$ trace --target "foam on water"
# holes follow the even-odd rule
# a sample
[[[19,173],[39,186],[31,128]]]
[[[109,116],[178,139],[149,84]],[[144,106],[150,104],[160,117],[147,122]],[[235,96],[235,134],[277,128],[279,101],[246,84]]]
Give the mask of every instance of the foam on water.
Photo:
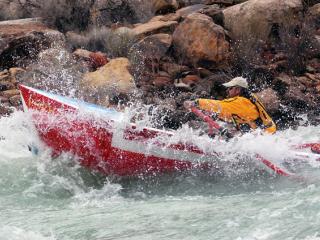
[[[53,236],[43,236],[42,234],[31,231],[25,230],[21,228],[17,227],[9,226],[5,226],[0,228],[0,240],[45,240],[55,240],[57,239]]]
[[[82,240],[93,239],[247,239],[319,239],[320,213],[320,190],[318,182],[311,184],[300,183],[283,178],[265,178],[258,175],[251,178],[239,181],[240,172],[232,178],[220,180],[210,176],[192,173],[142,177],[137,179],[121,179],[111,176],[107,177],[92,173],[78,165],[74,157],[66,153],[56,159],[51,158],[49,149],[41,144],[27,114],[16,111],[12,116],[0,119],[0,206],[0,239],[36,239]],[[257,151],[271,158],[281,161],[289,156],[288,148],[294,144],[308,142],[318,142],[319,127],[301,127],[296,131],[288,130],[272,136],[262,137],[249,134],[227,143],[219,140],[214,141],[185,126],[171,138],[163,139],[168,144],[179,141],[184,142],[191,141],[207,153],[216,150],[226,153],[221,161],[238,161],[236,154],[250,155]],[[26,147],[30,144],[36,144],[41,147],[38,156],[32,155]],[[123,128],[133,113],[129,111],[118,125],[114,126],[115,130]],[[317,171],[319,167],[314,164],[313,168]]]
[[[0,185],[4,191],[3,193],[7,193],[10,188],[13,192],[17,191],[22,194],[25,198],[30,199],[38,197],[64,198],[68,198],[78,194],[91,191],[93,183],[95,187],[104,186],[105,177],[95,175],[80,167],[76,161],[75,157],[67,153],[63,154],[57,159],[52,159],[50,149],[43,145],[39,139],[29,117],[29,114],[21,112],[16,112],[10,117],[0,119],[0,130],[2,139],[0,142],[0,170],[1,176],[0,181]],[[36,145],[39,149],[39,155],[35,156],[28,150],[28,146]]]
[[[0,124],[0,145],[1,153],[0,151],[1,160],[5,160],[7,158],[14,158],[25,157],[28,151],[26,147],[28,143],[32,142],[37,140],[35,132],[32,124],[28,116],[22,112],[17,111],[10,117],[2,117]]]

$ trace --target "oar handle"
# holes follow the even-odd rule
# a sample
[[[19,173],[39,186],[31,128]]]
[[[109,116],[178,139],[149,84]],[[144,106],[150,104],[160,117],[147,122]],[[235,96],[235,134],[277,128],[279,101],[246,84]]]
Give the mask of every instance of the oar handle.
[[[205,114],[200,110],[192,106],[191,111],[199,117],[203,119],[203,121],[207,122],[209,126],[212,129],[210,130],[215,129],[219,131],[220,135],[225,136],[227,138],[232,138],[232,136],[228,131],[227,129],[222,127],[217,123],[209,116]],[[212,134],[212,133],[213,132],[209,133]]]
[[[214,128],[218,130],[222,129],[222,127],[217,123],[209,116],[208,116],[205,114],[200,110],[194,107],[192,107],[191,110],[192,112],[209,124],[209,126]]]

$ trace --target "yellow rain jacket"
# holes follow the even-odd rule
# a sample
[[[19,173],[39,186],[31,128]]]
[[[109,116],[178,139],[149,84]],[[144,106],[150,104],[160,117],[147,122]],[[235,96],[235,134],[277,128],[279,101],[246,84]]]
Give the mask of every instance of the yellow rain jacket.
[[[244,129],[243,127],[254,129],[260,127],[265,130],[265,132],[273,134],[276,130],[276,126],[271,118],[267,113],[264,107],[254,94],[252,94],[252,99],[250,100],[247,98],[238,96],[238,97],[231,98],[223,100],[197,99],[198,104],[200,109],[217,113],[219,118],[224,121],[234,123],[237,129],[240,130]]]

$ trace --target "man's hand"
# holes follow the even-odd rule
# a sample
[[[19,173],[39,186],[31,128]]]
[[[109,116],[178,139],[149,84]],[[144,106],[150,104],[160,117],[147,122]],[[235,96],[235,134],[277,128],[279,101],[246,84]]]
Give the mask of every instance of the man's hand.
[[[230,139],[234,137],[235,136],[231,133],[229,131],[227,128],[223,128],[219,129],[219,130],[221,137],[222,137],[227,141]]]
[[[191,108],[196,106],[196,105],[195,101],[185,101],[184,104],[183,104],[186,109],[190,110]]]

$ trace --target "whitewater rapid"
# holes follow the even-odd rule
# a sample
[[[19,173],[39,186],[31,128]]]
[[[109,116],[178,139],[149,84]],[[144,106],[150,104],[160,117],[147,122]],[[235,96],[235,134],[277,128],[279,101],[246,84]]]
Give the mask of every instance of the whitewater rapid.
[[[247,239],[304,239],[309,240],[320,239],[320,187],[316,178],[309,182],[294,181],[284,178],[255,175],[245,178],[240,177],[243,171],[231,173],[227,178],[219,179],[215,176],[190,173],[175,174],[163,176],[146,176],[137,178],[123,179],[113,176],[108,177],[93,173],[79,166],[73,157],[66,153],[56,159],[51,158],[49,149],[40,142],[27,113],[17,111],[9,117],[0,117],[0,240],[32,240],[109,239]],[[319,142],[320,127],[306,126],[295,130],[287,130],[268,137],[248,135],[234,142],[226,143],[220,142],[215,148],[219,147],[220,151],[253,153],[259,151],[271,158],[280,160],[285,158],[290,145],[305,142]],[[178,131],[176,138],[182,140],[192,137],[197,138],[198,145],[205,151],[211,151],[212,146],[206,138],[196,136],[196,132],[185,127]],[[40,152],[36,157],[28,149],[28,145],[39,145]],[[312,175],[320,175],[319,166],[315,163],[312,167]],[[230,153],[225,160],[237,161]]]

